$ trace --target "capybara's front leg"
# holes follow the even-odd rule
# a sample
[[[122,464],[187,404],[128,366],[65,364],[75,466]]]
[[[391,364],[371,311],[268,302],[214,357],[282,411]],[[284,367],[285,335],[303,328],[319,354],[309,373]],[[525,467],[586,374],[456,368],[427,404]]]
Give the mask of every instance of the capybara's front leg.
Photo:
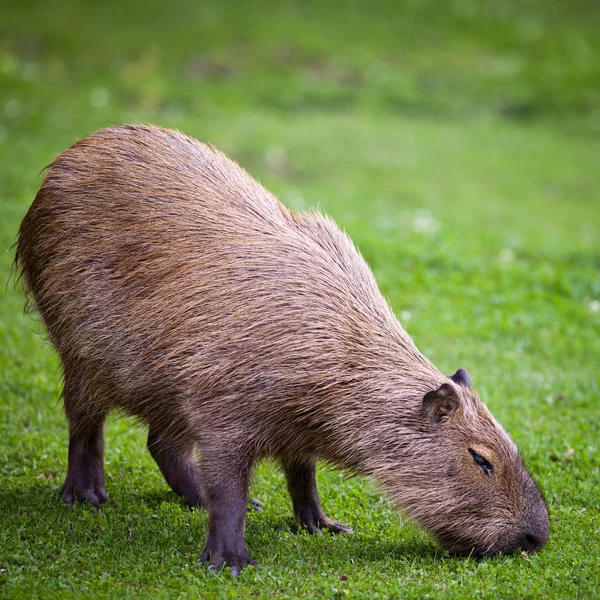
[[[198,561],[209,563],[209,569],[219,572],[227,565],[233,576],[238,576],[243,568],[249,565],[258,565],[256,561],[251,558],[244,539],[245,521],[248,503],[248,479],[251,465],[234,457],[207,455],[203,453],[202,474],[208,513],[208,533],[206,545]]]
[[[307,459],[303,460],[282,460],[287,480],[288,489],[292,499],[295,518],[299,525],[306,528],[310,533],[319,533],[325,529],[332,533],[353,533],[352,528],[329,518],[324,512],[321,506],[318,494],[315,475],[316,467],[314,460]]]

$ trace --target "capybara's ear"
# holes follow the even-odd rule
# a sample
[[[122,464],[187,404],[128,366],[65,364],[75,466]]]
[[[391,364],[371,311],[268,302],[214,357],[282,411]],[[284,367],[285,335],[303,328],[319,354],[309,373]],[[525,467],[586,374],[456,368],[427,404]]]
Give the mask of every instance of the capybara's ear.
[[[460,404],[460,400],[453,386],[447,383],[443,383],[437,390],[427,392],[423,398],[423,411],[427,418],[436,424],[439,424],[453,415]]]
[[[454,375],[449,377],[453,382],[464,387],[471,387],[471,378],[468,372],[464,368],[459,368]]]

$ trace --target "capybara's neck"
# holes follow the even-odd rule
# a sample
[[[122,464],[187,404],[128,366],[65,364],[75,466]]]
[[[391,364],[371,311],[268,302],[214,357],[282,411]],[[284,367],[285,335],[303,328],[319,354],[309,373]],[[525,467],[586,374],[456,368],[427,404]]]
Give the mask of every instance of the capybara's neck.
[[[415,446],[424,436],[421,409],[424,395],[437,388],[448,379],[435,368],[417,349],[405,332],[401,330],[403,335],[390,340],[388,344],[366,348],[362,359],[352,367],[340,370],[338,379],[323,389],[318,404],[325,407],[328,412],[327,428],[330,439],[331,454],[328,458],[338,465],[359,473],[371,475],[385,467],[386,463],[396,465],[403,455],[409,456]]]

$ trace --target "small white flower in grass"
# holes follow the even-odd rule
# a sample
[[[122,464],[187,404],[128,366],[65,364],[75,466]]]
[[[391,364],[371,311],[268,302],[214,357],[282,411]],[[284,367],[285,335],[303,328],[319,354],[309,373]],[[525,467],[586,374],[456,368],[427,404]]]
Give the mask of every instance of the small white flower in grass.
[[[401,311],[400,316],[402,324],[403,323],[407,323],[411,318],[411,312],[407,310],[403,310],[405,311]]]
[[[572,448],[571,448],[563,455],[562,459],[564,462],[568,462],[572,460],[574,458],[575,454],[575,450]]]
[[[515,255],[513,250],[509,248],[503,248],[499,254],[499,262],[503,265],[508,265],[514,262],[515,258]]]
[[[99,109],[106,107],[110,101],[110,92],[104,87],[100,86],[93,89],[91,93],[89,99],[91,104],[94,108]]]
[[[586,297],[585,302],[589,310],[593,313],[599,313],[600,311],[600,301],[593,299],[587,298]]]
[[[432,215],[430,211],[426,210],[418,210],[413,214],[412,226],[413,230],[419,233],[428,234],[436,233],[440,228],[440,223]]]

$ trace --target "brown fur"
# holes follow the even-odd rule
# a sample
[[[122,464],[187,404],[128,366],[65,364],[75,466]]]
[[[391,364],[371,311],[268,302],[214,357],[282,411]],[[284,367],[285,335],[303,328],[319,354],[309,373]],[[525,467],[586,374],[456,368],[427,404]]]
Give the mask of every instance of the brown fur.
[[[235,572],[251,563],[243,538],[249,471],[258,459],[272,455],[283,461],[298,523],[312,529],[348,530],[324,516],[313,481],[315,459],[323,459],[348,470],[373,476],[398,505],[454,551],[484,553],[541,548],[548,536],[548,515],[539,491],[525,470],[514,444],[467,383],[442,375],[417,349],[380,293],[370,269],[347,236],[329,218],[317,213],[293,214],[225,155],[180,133],[155,127],[124,126],[102,130],[74,145],[54,160],[19,232],[16,262],[28,293],[41,314],[63,365],[65,407],[71,431],[69,466],[63,497],[67,503],[83,498],[98,506],[106,499],[102,462],[102,425],[107,412],[116,408],[136,416],[150,426],[149,447],[170,485],[194,505],[205,505],[209,512],[209,536],[203,557],[215,568],[227,562]],[[487,476],[473,459],[469,447],[493,464],[493,473]]]

